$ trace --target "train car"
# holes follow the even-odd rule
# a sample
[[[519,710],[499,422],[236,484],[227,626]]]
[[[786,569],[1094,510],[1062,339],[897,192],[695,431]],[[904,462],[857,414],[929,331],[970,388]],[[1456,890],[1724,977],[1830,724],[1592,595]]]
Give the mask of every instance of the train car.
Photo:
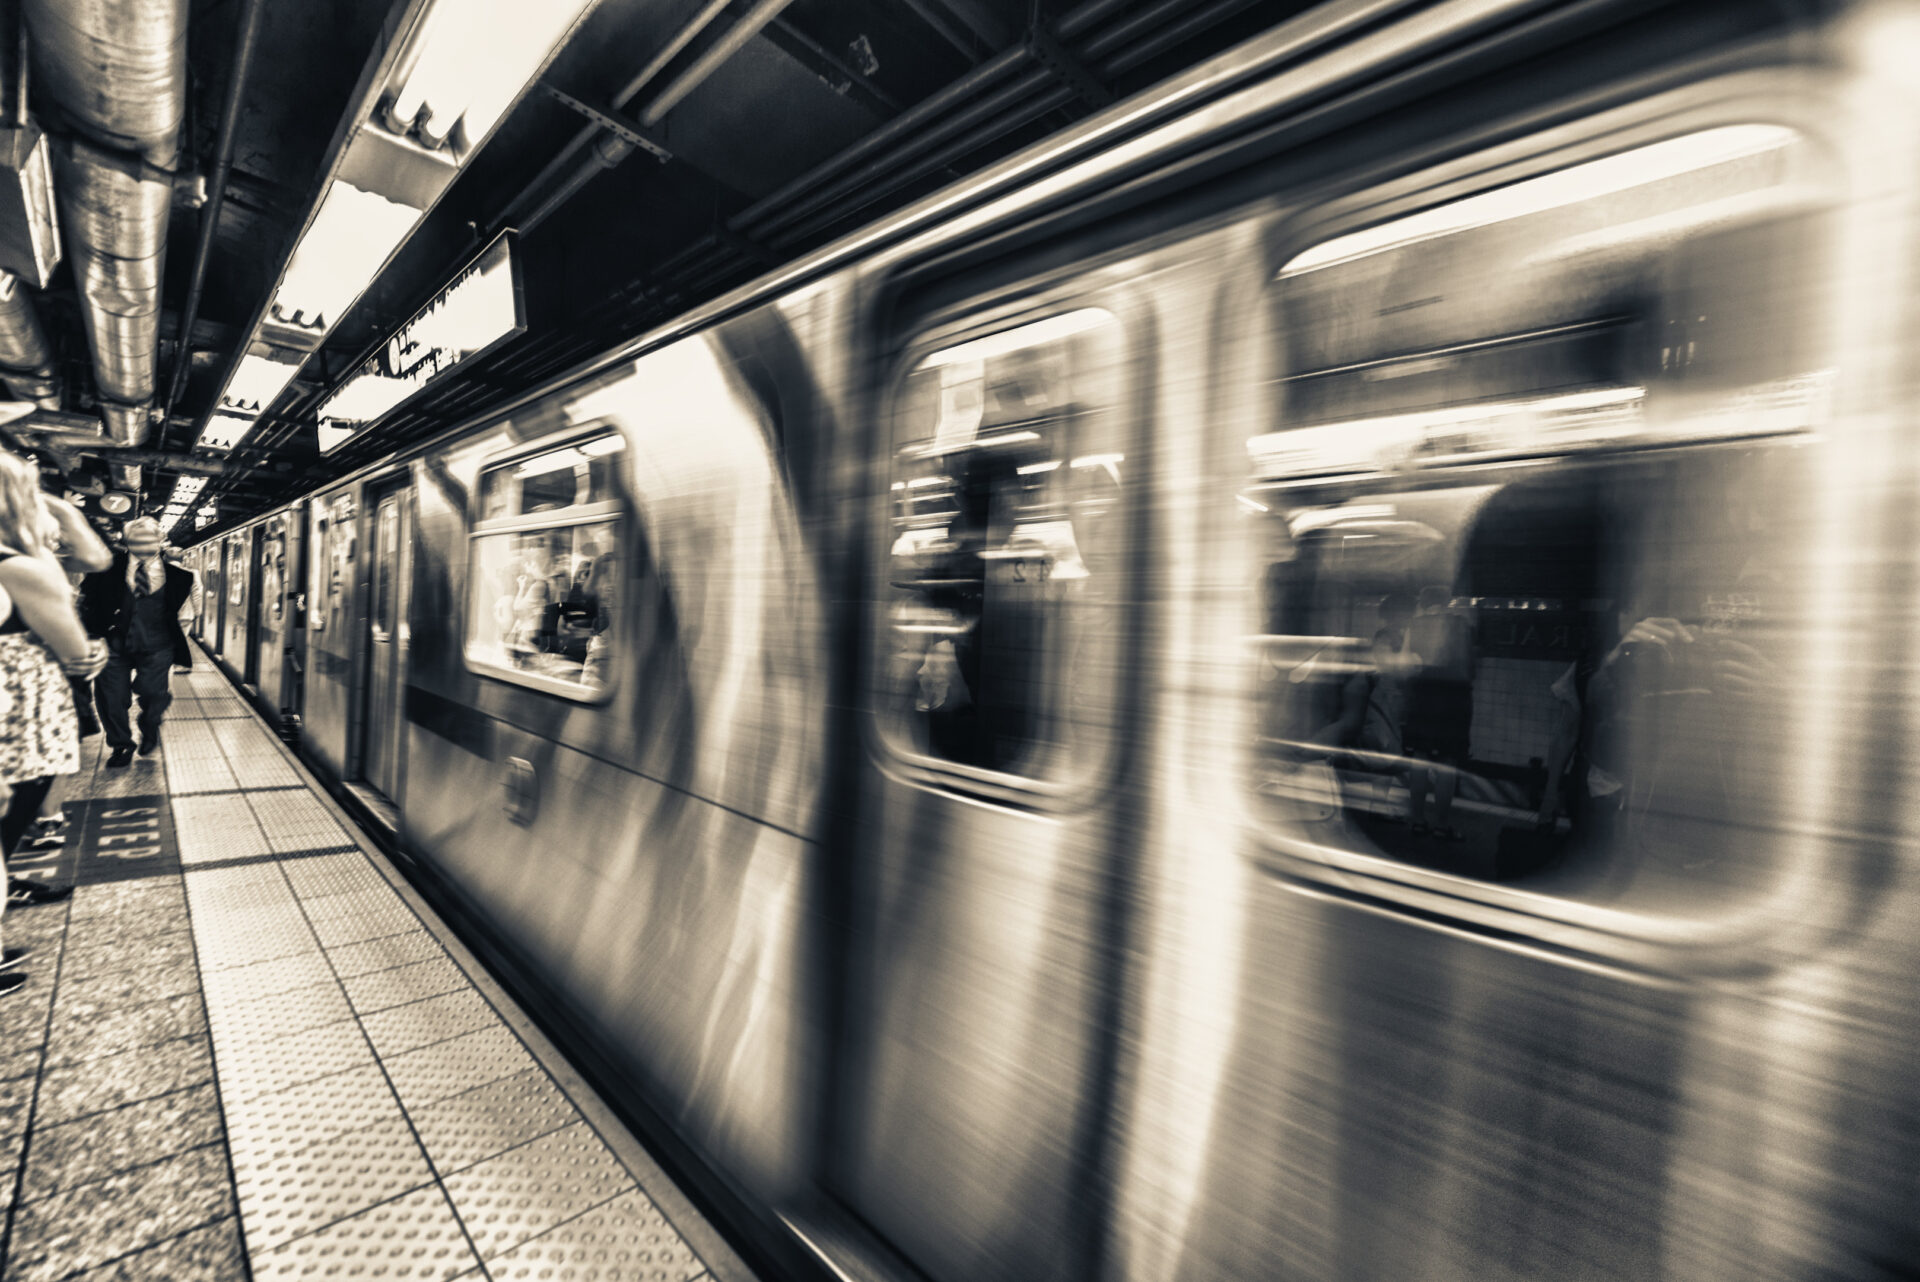
[[[1920,269],[1920,9],[1908,4],[1786,6],[1446,0],[1327,5],[471,423],[347,476],[272,518],[305,532],[304,754],[361,803],[747,1243],[776,1265],[937,1279],[1823,1279],[1913,1276],[1920,1112],[1913,678],[1916,276]],[[249,650],[248,544],[225,540],[226,655]]]

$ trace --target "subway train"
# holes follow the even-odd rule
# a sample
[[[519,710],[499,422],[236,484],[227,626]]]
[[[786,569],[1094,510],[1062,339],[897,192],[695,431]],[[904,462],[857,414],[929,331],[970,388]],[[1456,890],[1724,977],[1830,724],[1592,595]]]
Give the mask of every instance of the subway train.
[[[188,550],[208,589],[198,635],[340,795],[353,801],[769,1274],[928,1279],[1884,1279],[1920,1277],[1920,664],[1920,431],[1920,7],[1910,4],[1335,0],[482,416]]]

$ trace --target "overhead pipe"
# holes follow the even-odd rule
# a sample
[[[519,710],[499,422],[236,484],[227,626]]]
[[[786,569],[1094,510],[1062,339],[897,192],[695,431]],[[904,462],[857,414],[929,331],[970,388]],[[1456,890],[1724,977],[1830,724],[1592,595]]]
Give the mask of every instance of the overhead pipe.
[[[234,56],[222,109],[212,177],[205,206],[201,211],[201,225],[185,305],[182,311],[162,422],[170,421],[191,365],[191,335],[197,317],[230,173],[240,108],[253,57],[262,9],[261,0],[242,0]]]
[[[0,272],[0,379],[14,398],[32,401],[43,409],[58,409],[60,405],[59,391],[54,375],[53,352],[30,291],[19,278],[7,272]]]
[[[0,379],[14,398],[31,401],[44,410],[59,410],[61,403],[51,347],[30,290],[11,272],[0,271]],[[21,129],[29,124],[29,45],[27,28],[23,20],[17,24],[11,125]]]
[[[1071,102],[1074,96],[1054,88],[1022,103],[1026,96],[1058,83],[1050,72],[1038,71],[1023,76],[960,111],[942,117],[940,123],[848,172],[842,156],[829,163],[842,172],[802,185],[808,174],[728,221],[728,227],[776,245],[799,243],[846,216],[850,200],[855,208],[934,172],[999,137],[1024,126]],[[1182,21],[1155,29],[1157,24],[1190,8],[1190,0],[1165,0],[1089,38],[1079,53],[1100,76],[1111,76],[1178,45],[1198,30],[1245,6],[1248,0],[1220,0]],[[1112,10],[1112,4],[1103,1],[1075,10],[1060,22],[1060,31],[1069,34],[1083,32],[1090,26],[1088,10]],[[1145,30],[1151,33],[1120,55],[1108,59],[1108,53]],[[982,120],[991,122],[982,128],[969,129]],[[931,152],[928,148],[955,140]]]
[[[713,45],[703,52],[650,102],[641,117],[641,124],[650,127],[656,125],[680,102],[725,62],[741,49],[783,10],[792,0],[762,0],[736,23]]]
[[[665,115],[774,19],[792,0],[762,0],[650,101],[640,119],[644,127],[656,126]],[[560,208],[600,172],[618,166],[634,151],[634,145],[609,133],[594,141],[593,154],[548,193],[538,206],[517,223],[523,235]],[[711,2],[679,36],[652,59],[635,82],[642,87],[693,37],[688,33],[706,25],[725,5]],[[564,150],[509,206],[509,210],[563,167]],[[576,143],[592,138],[599,128],[589,124],[575,138]],[[637,93],[637,89],[623,94],[615,104],[623,108]]]
[[[138,445],[145,437],[154,393],[161,278],[174,174],[185,107],[187,0],[25,0],[37,71],[46,94],[76,134],[58,149],[58,192],[108,433],[121,445]]]
[[[523,202],[537,193],[549,193],[535,212],[519,223],[519,231],[529,231],[602,169],[614,167],[631,154],[634,145],[611,134],[605,134],[597,124],[584,124],[525,187],[507,205],[493,224],[496,232],[513,221],[513,216]],[[724,10],[729,0],[708,0],[701,10],[680,27],[635,75],[612,97],[614,110],[624,110],[656,76]],[[588,164],[576,166],[575,172],[555,186],[556,177],[590,144],[594,144],[595,156]],[[559,200],[552,198],[555,191],[565,191]]]
[[[1030,71],[955,111],[952,91],[965,84],[972,90],[1023,64],[1030,53],[1026,44],[1011,47],[898,119],[729,219],[726,228],[782,250],[795,248],[845,218],[848,211],[922,178],[1073,100],[1048,71]],[[1112,76],[1183,41],[1199,26],[1217,21],[1249,0],[1217,0],[1189,20],[1153,28],[1183,10],[1189,0],[1162,0],[1086,37],[1078,53],[1099,76]],[[729,274],[733,265],[724,241],[712,237],[663,263],[663,270],[681,270],[696,291]],[[1092,0],[1063,16],[1054,28],[1062,37],[1082,35],[1125,6],[1117,0]],[[1107,55],[1143,31],[1152,32],[1119,54]],[[938,116],[938,124],[922,131],[908,128]]]
[[[756,224],[798,214],[797,199],[837,180],[862,162],[881,159],[880,170],[955,133],[949,112],[979,92],[1032,62],[1032,49],[1024,39],[972,69],[903,114],[770,193],[728,221],[729,229],[752,236]],[[1126,6],[1126,0],[1090,0],[1061,16],[1052,28],[1062,40],[1079,36]],[[988,114],[1050,83],[1051,76],[1041,70],[1022,76],[1004,91],[997,91]],[[937,119],[939,125],[920,136],[914,132]],[[876,171],[871,163],[860,170],[864,175]],[[818,198],[805,202],[808,209],[818,207]]]
[[[143,448],[119,447],[82,431],[43,431],[14,428],[14,434],[22,440],[57,457],[72,459],[89,456],[99,457],[115,467],[148,467],[210,478],[228,475],[228,465],[220,460]],[[121,479],[115,482],[128,488]]]

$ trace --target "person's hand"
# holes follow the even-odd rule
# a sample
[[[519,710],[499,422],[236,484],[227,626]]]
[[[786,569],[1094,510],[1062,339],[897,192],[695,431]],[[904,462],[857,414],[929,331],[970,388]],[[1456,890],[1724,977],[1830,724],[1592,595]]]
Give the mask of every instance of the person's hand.
[[[60,496],[43,493],[42,500],[48,513],[64,532],[77,523],[84,523],[84,518],[72,504]]]
[[[1656,644],[1669,649],[1678,644],[1689,644],[1695,640],[1695,633],[1677,620],[1663,617],[1650,617],[1635,624],[1620,642],[1620,648],[1635,644]]]
[[[61,666],[67,675],[86,680],[92,680],[105,668],[108,658],[108,648],[103,641],[95,640],[90,643],[87,655],[82,658],[64,661]]]
[[[1776,665],[1751,644],[1728,637],[1720,637],[1714,643],[1714,688],[1745,697],[1749,697],[1773,688],[1778,684],[1778,670]]]
[[[1534,824],[1537,829],[1545,830],[1555,827],[1561,809],[1558,780],[1547,786],[1539,807],[1534,817]]]
[[[53,542],[60,558],[67,562],[67,569],[92,570],[103,568],[110,562],[111,555],[92,527],[74,505],[55,495],[42,494],[43,508],[55,531]]]

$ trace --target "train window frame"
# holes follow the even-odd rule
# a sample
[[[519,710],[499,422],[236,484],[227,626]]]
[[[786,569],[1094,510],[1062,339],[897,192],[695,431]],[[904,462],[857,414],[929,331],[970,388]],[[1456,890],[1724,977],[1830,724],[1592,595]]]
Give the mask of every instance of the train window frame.
[[[282,516],[270,520],[264,528],[262,566],[262,601],[271,611],[272,622],[277,626],[283,622],[285,610],[286,519]],[[266,591],[270,575],[273,588],[272,592]]]
[[[1104,311],[1115,327],[1124,371],[1112,411],[1117,418],[1112,436],[1128,459],[1140,460],[1121,483],[1115,576],[1130,599],[1137,594],[1143,529],[1151,496],[1139,477],[1147,465],[1151,401],[1141,357],[1151,341],[1151,310],[1135,285],[1103,268],[1090,277],[1082,266],[1077,275],[1037,281],[1030,278],[1011,289],[953,304],[903,323],[897,331],[908,336],[880,377],[873,441],[872,546],[867,586],[872,614],[867,631],[870,663],[883,665],[892,651],[889,580],[894,541],[895,415],[907,378],[930,354],[1082,311]],[[1091,751],[1088,760],[1056,779],[990,769],[918,751],[901,741],[875,685],[871,678],[859,696],[867,707],[860,723],[870,757],[884,776],[928,790],[1053,815],[1084,809],[1109,790],[1122,762],[1124,733],[1116,727]],[[1114,721],[1129,716],[1125,695],[1136,685],[1137,630],[1129,620],[1117,630],[1109,695]]]
[[[1255,861],[1297,890],[1446,929],[1463,929],[1498,947],[1527,950],[1544,946],[1565,963],[1622,968],[1650,975],[1715,974],[1751,970],[1763,955],[1780,958],[1810,947],[1853,906],[1853,888],[1832,889],[1833,867],[1822,863],[1817,844],[1783,833],[1780,859],[1765,890],[1734,905],[1687,912],[1637,904],[1621,907],[1419,865],[1289,833],[1265,816],[1252,794],[1256,775],[1250,755],[1241,786]],[[1774,68],[1721,75],[1528,133],[1460,151],[1437,152],[1349,177],[1335,189],[1306,194],[1272,219],[1267,235],[1265,283],[1258,324],[1264,329],[1261,388],[1271,387],[1287,374],[1279,299],[1284,269],[1302,254],[1345,235],[1608,156],[1715,128],[1754,124],[1784,126],[1822,153],[1839,200],[1858,185],[1835,121],[1844,84],[1832,74],[1801,68]],[[1436,484],[1554,466],[1598,464],[1616,452],[1601,450],[1447,458],[1421,465],[1405,482]],[[1357,469],[1340,474],[1257,480],[1253,468],[1238,485],[1314,488],[1351,496],[1391,474]],[[1683,439],[1626,449],[1715,450],[1737,437]],[[1277,397],[1263,392],[1261,415],[1268,433],[1286,433]],[[1801,428],[1761,433],[1761,441],[1794,445],[1818,438],[1816,430]]]
[[[383,516],[391,513],[391,530],[396,544],[400,523],[400,505],[405,502],[403,485],[376,501],[372,517],[372,539],[374,550],[369,576],[369,631],[373,642],[384,644],[392,641],[402,622],[395,617],[400,588],[395,578],[398,562],[397,549],[386,558],[381,557],[382,541],[388,532],[381,529]],[[390,497],[394,499],[392,507],[387,503]]]
[[[310,631],[320,633],[326,632],[327,572],[331,550],[332,519],[327,500],[321,496],[310,499],[307,537],[308,559],[306,592],[309,602],[318,606],[310,610],[307,625]]]
[[[624,681],[620,657],[631,647],[630,604],[617,600],[606,630],[612,641],[614,658],[603,685],[590,686],[498,664],[474,657],[470,632],[477,590],[476,549],[479,540],[506,534],[590,525],[611,525],[613,544],[620,549],[623,560],[631,556],[636,518],[627,496],[624,467],[614,467],[614,496],[596,503],[578,504],[545,512],[487,520],[480,517],[487,474],[538,456],[609,438],[620,439],[624,455],[632,445],[616,420],[599,419],[511,445],[481,458],[474,474],[467,516],[467,572],[460,619],[462,663],[475,675],[531,689],[586,706],[607,706],[615,697]]]

